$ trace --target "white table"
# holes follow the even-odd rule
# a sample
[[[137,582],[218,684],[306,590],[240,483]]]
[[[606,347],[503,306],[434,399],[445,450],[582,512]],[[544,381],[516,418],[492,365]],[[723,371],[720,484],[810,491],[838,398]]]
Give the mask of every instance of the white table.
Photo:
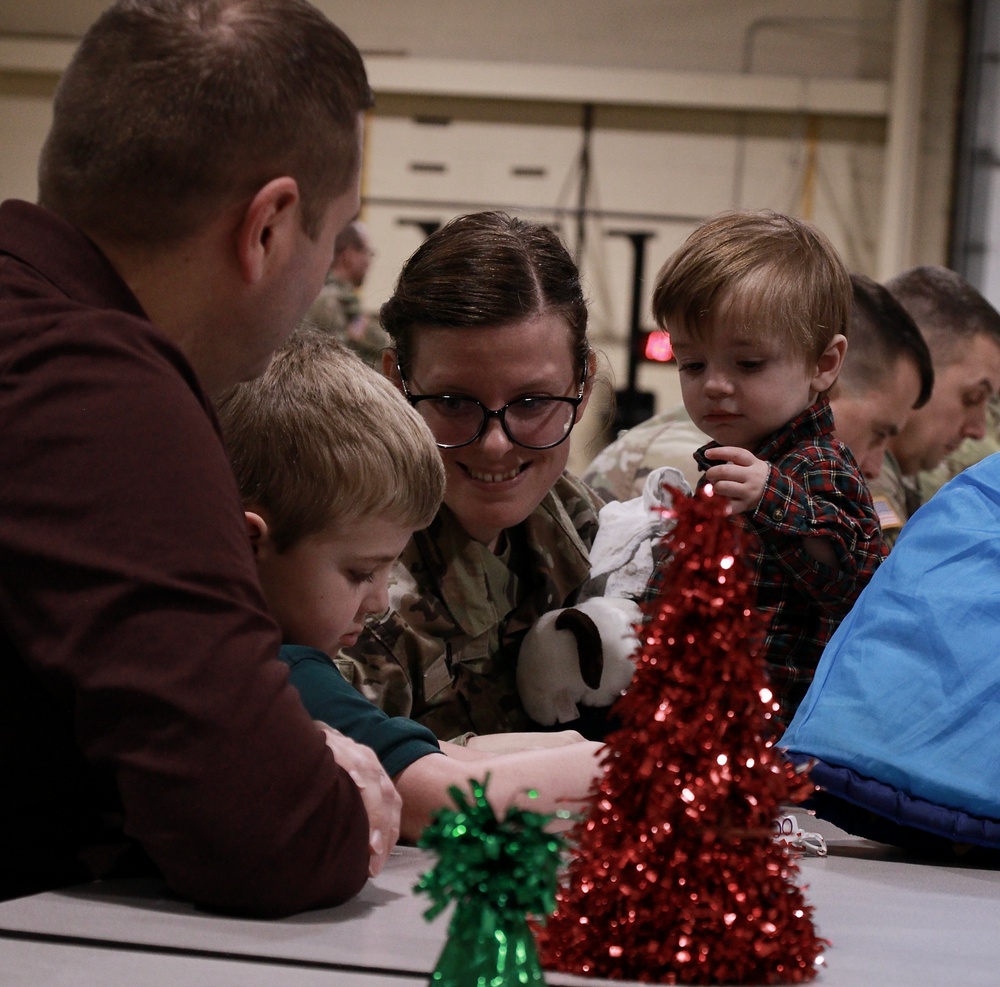
[[[82,946],[64,942],[43,942],[0,938],[0,982],[6,987],[160,987],[318,987],[414,987],[427,981],[426,974],[419,977],[379,972],[361,972],[270,963],[251,960],[139,951],[128,948]]]
[[[207,914],[168,896],[157,882],[107,882],[0,903],[0,984],[90,985],[179,984],[252,987],[274,983],[295,987],[334,983],[345,987],[384,984],[390,987],[425,982],[436,962],[447,931],[447,915],[428,924],[422,916],[430,899],[412,894],[412,886],[433,861],[421,851],[405,847],[392,856],[384,872],[347,905],[275,921],[236,919]],[[830,853],[826,858],[803,858],[799,863],[819,934],[832,941],[817,983],[822,987],[913,984],[993,985],[1000,981],[1000,871],[917,863],[889,849],[847,836],[824,822],[807,823],[827,837]],[[547,972],[550,985],[595,985],[601,982]]]

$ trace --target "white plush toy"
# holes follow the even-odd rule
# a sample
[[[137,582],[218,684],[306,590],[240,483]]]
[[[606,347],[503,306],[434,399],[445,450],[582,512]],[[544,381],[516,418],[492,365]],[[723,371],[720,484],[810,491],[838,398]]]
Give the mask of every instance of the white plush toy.
[[[630,684],[635,668],[632,657],[638,646],[635,626],[641,618],[640,607],[633,600],[597,597],[570,608],[551,611],[541,616],[525,636],[520,649],[517,672],[518,691],[525,710],[538,724],[548,725],[576,720],[580,714],[577,704],[599,707],[609,706]]]
[[[517,685],[523,708],[538,723],[546,726],[576,720],[580,714],[577,704],[595,707],[609,707],[631,682],[638,643],[635,627],[643,617],[634,597],[640,597],[653,570],[653,547],[674,524],[663,512],[671,505],[674,494],[690,495],[690,487],[679,470],[664,466],[648,475],[642,496],[623,503],[611,502],[600,511],[598,533],[591,551],[591,576],[575,606],[543,614],[523,639],[518,658]]]

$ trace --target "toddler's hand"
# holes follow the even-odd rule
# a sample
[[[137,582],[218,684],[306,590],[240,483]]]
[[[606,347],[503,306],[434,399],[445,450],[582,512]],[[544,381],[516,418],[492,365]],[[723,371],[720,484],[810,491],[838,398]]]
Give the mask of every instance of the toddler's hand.
[[[346,770],[359,789],[368,817],[370,830],[369,849],[370,856],[369,873],[373,877],[379,874],[399,837],[402,799],[372,749],[358,743],[319,721],[313,721],[323,734],[326,745],[339,765]]]
[[[719,465],[711,467],[705,473],[705,480],[712,484],[716,493],[728,499],[733,513],[742,513],[756,508],[764,491],[770,467],[768,463],[755,457],[751,452],[739,447],[720,447],[711,448],[705,451],[705,458],[723,460]]]

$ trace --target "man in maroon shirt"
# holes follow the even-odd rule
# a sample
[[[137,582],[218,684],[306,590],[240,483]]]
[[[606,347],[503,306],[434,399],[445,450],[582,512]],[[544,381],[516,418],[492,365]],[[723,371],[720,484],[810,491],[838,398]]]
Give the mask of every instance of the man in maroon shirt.
[[[314,300],[331,261],[334,238],[357,212],[362,118],[372,99],[359,53],[350,41],[304,0],[118,0],[87,33],[61,82],[39,172],[39,206],[7,201],[0,214],[0,897],[102,876],[156,869],[176,892],[207,906],[265,915],[342,902],[379,869],[398,833],[399,799],[372,753],[312,724],[276,658],[280,641],[259,591],[239,498],[218,435],[210,397],[258,373]]]

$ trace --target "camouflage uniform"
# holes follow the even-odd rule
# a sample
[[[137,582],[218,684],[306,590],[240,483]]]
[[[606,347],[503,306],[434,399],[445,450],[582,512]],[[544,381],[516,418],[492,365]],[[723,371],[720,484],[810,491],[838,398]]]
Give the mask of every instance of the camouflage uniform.
[[[693,489],[697,485],[700,475],[692,453],[711,439],[695,427],[683,406],[679,406],[656,415],[647,421],[623,432],[600,453],[595,458],[583,473],[582,478],[607,501],[626,501],[642,495],[646,478],[652,470],[662,466],[673,466],[681,471]]]
[[[443,506],[430,526],[412,537],[390,579],[388,617],[368,627],[355,646],[340,652],[337,663],[349,680],[389,715],[409,716],[430,728],[440,739],[450,739],[471,731],[482,734],[537,729],[520,704],[515,682],[516,657],[524,634],[542,613],[568,604],[589,575],[589,551],[596,533],[600,500],[576,478],[564,473],[534,512],[522,524],[507,530],[504,550],[498,555],[465,534],[449,509]]]
[[[914,478],[904,477],[897,461],[891,453],[886,452],[879,478],[869,482],[870,492],[882,530],[883,547],[888,551],[894,545],[904,524],[920,506],[922,502],[919,488]]]
[[[319,295],[307,313],[307,320],[333,335],[340,341],[355,351],[368,363],[380,369],[381,353],[389,343],[388,337],[375,318],[369,318],[362,310],[360,299],[353,285],[333,275],[328,275]]]

